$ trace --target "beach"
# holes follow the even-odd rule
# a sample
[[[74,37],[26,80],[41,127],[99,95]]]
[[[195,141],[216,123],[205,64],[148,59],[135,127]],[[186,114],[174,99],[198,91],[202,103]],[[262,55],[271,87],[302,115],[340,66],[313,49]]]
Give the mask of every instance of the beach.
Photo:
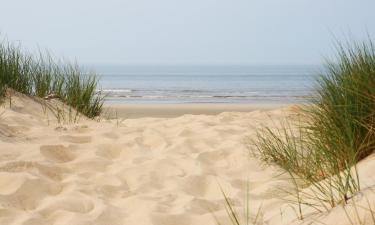
[[[375,225],[375,24],[374,15],[375,1],[196,1],[157,0],[153,1],[2,1],[0,24],[0,225]]]
[[[244,141],[255,132],[253,128],[259,124],[283,117],[294,107],[274,109],[261,109],[251,108],[251,112],[233,112],[237,109],[226,106],[230,112],[223,112],[216,115],[206,115],[200,110],[198,115],[180,115],[168,118],[152,118],[156,105],[151,106],[146,118],[129,119],[120,117],[116,119],[97,122],[82,118],[77,123],[63,122],[58,123],[55,117],[38,102],[27,96],[13,96],[11,107],[3,105],[1,109],[0,132],[1,149],[0,154],[0,203],[1,209],[0,224],[158,224],[163,225],[186,224],[216,224],[216,218],[226,222],[225,204],[220,185],[240,209],[246,192],[246,182],[250,181],[252,202],[252,211],[263,205],[266,210],[266,218],[276,216],[269,213],[273,210],[277,211],[283,202],[274,199],[273,191],[281,179],[274,179],[278,169],[262,166],[258,160],[249,158],[249,153]],[[191,106],[178,106],[187,110]],[[171,108],[163,108],[159,110],[167,111]],[[162,116],[157,110],[155,116]]]
[[[110,119],[131,119],[147,117],[158,118],[168,118],[177,117],[185,115],[217,115],[224,112],[251,112],[259,110],[264,111],[285,107],[293,105],[292,103],[285,102],[283,103],[277,103],[239,104],[220,104],[216,103],[200,104],[154,104],[106,104],[103,115],[104,116]]]
[[[249,210],[251,218],[257,217],[268,224],[300,224],[294,205],[284,199],[289,196],[280,189],[293,190],[293,185],[287,175],[277,166],[267,166],[258,159],[250,154],[249,140],[255,137],[257,129],[263,125],[276,129],[278,122],[294,118],[299,112],[298,105],[278,106],[236,106],[224,105],[213,109],[191,105],[171,106],[133,106],[134,112],[143,113],[126,118],[120,112],[117,119],[101,118],[100,122],[82,118],[72,123],[67,115],[64,121],[59,122],[45,106],[31,97],[16,94],[12,98],[12,104],[3,104],[1,109],[0,132],[1,149],[0,154],[0,224],[24,225],[29,224],[101,224],[182,225],[230,223],[225,207],[226,203],[223,193],[228,196],[238,212],[243,212],[248,196],[251,202]],[[335,208],[327,214],[313,214],[304,221],[313,221],[318,219],[326,224],[335,224],[336,219],[345,215],[342,209]],[[373,168],[372,159],[359,163],[360,172],[364,174],[362,182],[365,188],[374,182],[370,175]],[[174,107],[180,108],[179,115],[168,113]],[[366,196],[371,196],[371,191],[365,191]],[[308,216],[311,209],[307,208],[305,212]],[[241,109],[245,112],[235,112]],[[163,116],[169,118],[156,118]],[[192,115],[195,111],[198,115]]]

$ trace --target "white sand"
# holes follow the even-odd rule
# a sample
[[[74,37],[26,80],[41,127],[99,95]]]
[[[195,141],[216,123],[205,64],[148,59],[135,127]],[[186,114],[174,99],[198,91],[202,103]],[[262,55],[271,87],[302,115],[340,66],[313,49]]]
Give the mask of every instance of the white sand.
[[[218,115],[186,115],[175,118],[143,118],[95,122],[83,119],[77,124],[58,125],[51,113],[44,113],[42,107],[32,99],[13,96],[11,110],[8,106],[1,109],[0,126],[0,224],[61,225],[90,225],[94,224],[113,225],[196,225],[217,224],[215,217],[223,224],[229,224],[224,207],[224,200],[219,184],[233,201],[240,215],[242,215],[246,192],[246,183],[250,186],[250,207],[253,218],[261,206],[261,218],[268,224],[283,224],[300,223],[290,205],[281,199],[280,187],[292,190],[292,186],[284,176],[279,176],[280,170],[276,167],[266,167],[256,159],[250,157],[244,143],[248,136],[254,136],[256,127],[261,123],[273,124],[272,120],[276,121],[294,113],[296,108],[292,107],[269,111],[257,110],[250,112],[225,112]],[[340,206],[327,213],[308,215],[305,222],[322,221],[327,224],[350,224]],[[360,164],[360,171],[364,174],[364,187],[373,185],[374,171],[375,164],[371,158]],[[362,192],[371,199],[371,190]],[[366,200],[362,197],[357,201],[362,203]]]

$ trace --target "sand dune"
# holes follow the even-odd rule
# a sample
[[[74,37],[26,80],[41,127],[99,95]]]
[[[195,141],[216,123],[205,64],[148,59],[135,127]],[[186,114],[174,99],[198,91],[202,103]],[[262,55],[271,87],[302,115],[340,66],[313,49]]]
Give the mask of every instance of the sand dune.
[[[242,209],[245,199],[247,182],[250,187],[250,209],[254,217],[260,207],[263,220],[268,224],[283,224],[300,223],[289,204],[281,199],[280,187],[292,188],[290,183],[280,175],[280,170],[276,167],[266,167],[258,160],[250,157],[244,142],[248,136],[254,135],[254,128],[263,123],[268,124],[294,114],[296,110],[292,107],[268,111],[257,110],[252,112],[229,112],[216,115],[186,115],[175,118],[142,118],[136,119],[91,121],[81,118],[80,122],[59,124],[53,114],[33,99],[18,95],[13,97],[11,108],[4,106],[0,119],[0,224],[59,225],[83,225],[94,224],[117,225],[130,224],[146,225],[153,224],[158,225],[217,224],[216,219],[223,224],[229,224],[224,207],[224,199],[219,186],[230,196],[238,210]],[[311,215],[306,221],[322,220],[329,224],[337,224],[337,218],[341,218],[345,225],[345,214],[340,207],[328,213]],[[374,184],[372,170],[375,164],[369,159],[360,165],[367,186]],[[367,190],[369,197],[371,192]]]

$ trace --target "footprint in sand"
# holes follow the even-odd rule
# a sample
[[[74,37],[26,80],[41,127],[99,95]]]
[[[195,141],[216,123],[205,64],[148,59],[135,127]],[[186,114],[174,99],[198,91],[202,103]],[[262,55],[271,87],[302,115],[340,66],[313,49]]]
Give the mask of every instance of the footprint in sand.
[[[41,210],[42,214],[50,215],[57,211],[64,211],[83,214],[88,213],[94,209],[95,207],[94,203],[89,199],[73,193],[69,196],[65,196],[65,198],[59,198],[53,201],[47,202],[48,206]]]
[[[48,178],[52,180],[58,181],[62,179],[62,174],[63,174],[65,170],[59,167],[55,166],[43,165],[39,163],[31,161],[15,161],[13,162],[9,162],[5,164],[0,166],[0,172],[15,173],[23,172],[27,171],[31,173],[35,173],[35,172]]]
[[[220,201],[207,200],[198,198],[193,198],[190,202],[185,205],[185,210],[190,213],[202,215],[207,213],[208,209],[211,212],[215,212],[223,209],[224,204]]]
[[[60,193],[62,189],[61,185],[55,182],[51,182],[47,180],[38,178],[36,179],[24,174],[14,174],[0,173],[1,186],[0,191],[0,207],[7,208],[13,208],[21,210],[32,210],[38,207],[43,200],[48,197],[54,196]]]
[[[6,142],[14,140],[14,138],[18,138],[22,136],[22,132],[21,134],[22,129],[18,129],[13,126],[14,127],[4,124],[0,124],[0,140]]]
[[[90,136],[77,136],[65,135],[60,137],[61,140],[66,141],[72,143],[79,144],[90,143],[92,139],[92,137]]]
[[[212,176],[202,175],[192,175],[185,178],[181,181],[181,188],[186,194],[197,197],[204,198],[215,198],[219,193],[220,195],[220,190],[218,187],[218,185],[216,177]]]
[[[63,177],[63,173],[67,170],[59,167],[54,166],[38,165],[37,165],[38,173],[48,178],[49,179],[56,181],[61,181]]]
[[[168,194],[158,198],[149,198],[149,200],[153,200],[157,202],[157,204],[155,207],[155,212],[160,213],[169,213],[171,209],[172,209],[175,204],[175,202],[177,199],[178,198],[177,195],[173,194]]]
[[[207,165],[212,165],[212,164],[216,165],[221,164],[220,162],[227,158],[229,154],[227,151],[221,150],[214,150],[216,151],[204,152],[200,153],[197,158],[197,160]]]
[[[75,156],[71,149],[62,145],[45,145],[40,147],[40,153],[46,158],[54,162],[61,163],[67,162],[71,161],[75,159]]]
[[[116,158],[119,157],[120,154],[122,150],[119,146],[112,144],[100,144],[102,145],[98,145],[96,153],[96,155],[104,158],[109,159],[111,160]]]
[[[13,162],[9,162],[1,166],[0,167],[0,172],[6,172],[13,173],[22,172],[30,169],[35,168],[36,162],[30,161],[15,161]]]
[[[107,133],[103,133],[102,136],[106,138],[115,140],[119,138],[120,138],[120,136],[114,132],[105,132]]]

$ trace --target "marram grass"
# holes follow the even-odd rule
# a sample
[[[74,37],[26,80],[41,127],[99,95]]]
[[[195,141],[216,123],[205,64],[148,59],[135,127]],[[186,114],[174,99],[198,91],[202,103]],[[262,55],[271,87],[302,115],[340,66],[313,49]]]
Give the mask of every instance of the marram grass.
[[[34,56],[24,51],[18,46],[3,41],[0,45],[0,94],[4,95],[6,89],[10,88],[27,95],[36,96],[41,98],[52,95],[59,98],[65,103],[90,118],[93,118],[100,115],[103,105],[104,97],[101,93],[97,91],[98,85],[98,79],[96,74],[86,74],[78,65],[69,63],[62,63],[56,60],[49,55],[40,53],[38,56]]]
[[[316,92],[307,106],[303,108],[301,117],[303,122],[288,121],[282,124],[281,129],[273,129],[265,127],[259,130],[256,138],[251,140],[250,148],[266,163],[276,163],[289,173],[297,186],[298,193],[289,193],[296,197],[295,203],[299,206],[299,217],[303,219],[301,205],[310,206],[320,211],[328,210],[340,204],[345,205],[360,189],[359,179],[356,166],[358,162],[373,153],[375,146],[375,48],[371,41],[344,45],[338,44],[336,59],[327,61],[326,66],[316,83]]]

